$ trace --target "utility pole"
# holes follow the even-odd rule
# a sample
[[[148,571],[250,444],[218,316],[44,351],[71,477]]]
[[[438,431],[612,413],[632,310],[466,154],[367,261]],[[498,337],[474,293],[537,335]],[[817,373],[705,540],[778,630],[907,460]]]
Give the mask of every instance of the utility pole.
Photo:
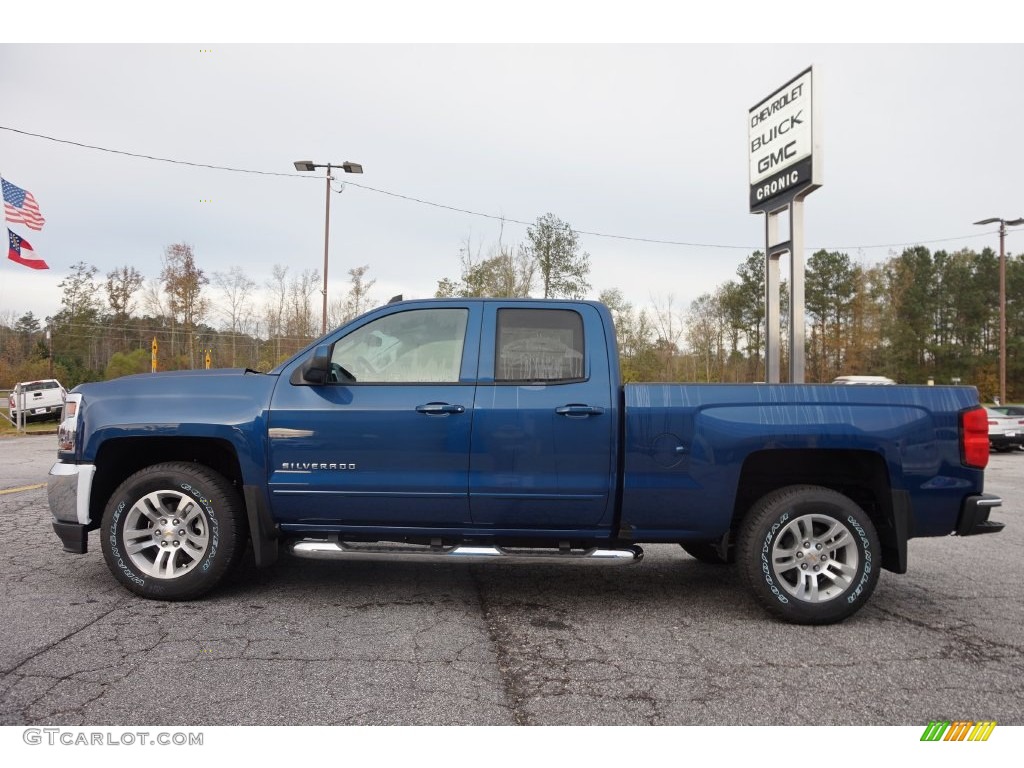
[[[999,257],[999,332],[1000,336],[999,349],[999,401],[1001,405],[1007,403],[1006,394],[1006,268],[1005,245],[1006,227],[1024,224],[1024,218],[1009,220],[995,217],[975,222],[976,225],[986,225],[998,222],[1000,224],[999,231],[1000,252]]]

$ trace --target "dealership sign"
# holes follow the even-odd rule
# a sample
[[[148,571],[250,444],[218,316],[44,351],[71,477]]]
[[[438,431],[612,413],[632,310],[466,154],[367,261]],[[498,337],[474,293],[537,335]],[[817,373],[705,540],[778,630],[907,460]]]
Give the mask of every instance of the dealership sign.
[[[748,111],[748,148],[750,195],[750,211],[756,212],[781,207],[821,185],[820,121],[817,117],[818,100],[815,91],[812,67],[808,68]]]

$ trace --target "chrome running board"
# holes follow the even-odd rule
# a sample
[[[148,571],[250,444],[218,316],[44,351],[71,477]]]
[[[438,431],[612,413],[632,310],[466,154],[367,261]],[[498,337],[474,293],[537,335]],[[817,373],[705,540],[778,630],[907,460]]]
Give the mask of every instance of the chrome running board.
[[[639,562],[643,557],[643,550],[638,546],[615,549],[590,548],[573,550],[514,548],[475,545],[433,546],[364,544],[344,542],[335,537],[325,540],[306,539],[293,542],[290,546],[291,552],[298,557],[323,560],[350,560],[483,563],[488,562],[513,563],[567,563],[597,565],[624,565]]]

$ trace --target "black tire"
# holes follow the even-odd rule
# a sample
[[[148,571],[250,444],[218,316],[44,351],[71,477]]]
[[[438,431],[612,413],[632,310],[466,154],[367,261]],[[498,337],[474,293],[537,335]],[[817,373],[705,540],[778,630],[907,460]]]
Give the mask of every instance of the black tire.
[[[708,542],[693,542],[680,544],[683,550],[702,563],[713,565],[725,565],[735,562],[735,548],[730,548],[727,557],[723,559],[716,544]]]
[[[123,482],[108,501],[100,527],[102,548],[107,565],[116,578],[130,590],[146,598],[164,600],[189,600],[200,596],[216,586],[243,555],[246,539],[243,505],[236,491],[224,477],[202,465],[183,462],[167,462],[141,469]]]
[[[754,504],[743,524],[737,549],[740,574],[758,602],[773,615],[793,623],[815,625],[835,623],[849,617],[866,603],[876,586],[881,566],[881,552],[875,528],[867,514],[851,499],[835,491],[817,486],[799,485],[782,488],[767,495]]]

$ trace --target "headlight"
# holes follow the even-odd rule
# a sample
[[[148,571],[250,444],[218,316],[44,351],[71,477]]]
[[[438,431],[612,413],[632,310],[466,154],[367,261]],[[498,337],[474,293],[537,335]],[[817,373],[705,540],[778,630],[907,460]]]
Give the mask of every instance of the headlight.
[[[65,401],[62,421],[58,433],[58,450],[62,452],[73,452],[75,448],[75,442],[77,431],[80,406],[82,394],[68,394]]]

